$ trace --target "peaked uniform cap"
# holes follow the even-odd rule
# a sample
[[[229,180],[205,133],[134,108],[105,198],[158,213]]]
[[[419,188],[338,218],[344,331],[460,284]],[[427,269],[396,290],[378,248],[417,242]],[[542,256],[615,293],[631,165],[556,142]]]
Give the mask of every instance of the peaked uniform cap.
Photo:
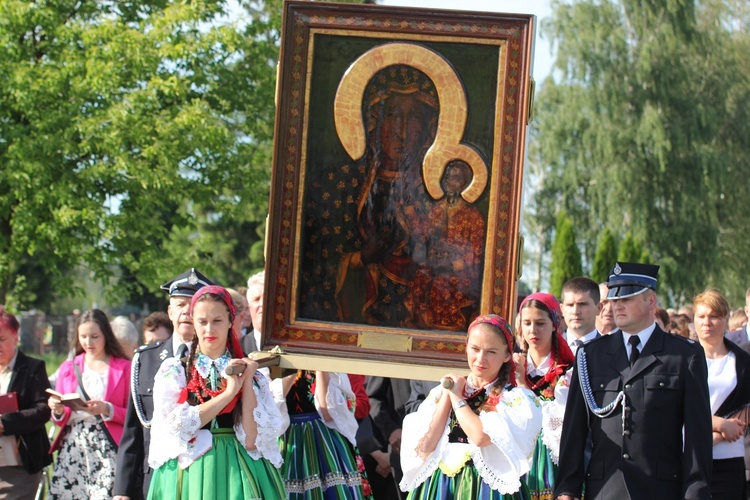
[[[215,284],[194,268],[192,268],[159,287],[173,297],[192,297],[198,290],[204,286],[214,285]]]
[[[608,289],[607,300],[616,300],[634,296],[644,292],[648,289],[657,291],[657,278],[659,269],[659,265],[625,262],[616,262],[611,270],[606,284]]]

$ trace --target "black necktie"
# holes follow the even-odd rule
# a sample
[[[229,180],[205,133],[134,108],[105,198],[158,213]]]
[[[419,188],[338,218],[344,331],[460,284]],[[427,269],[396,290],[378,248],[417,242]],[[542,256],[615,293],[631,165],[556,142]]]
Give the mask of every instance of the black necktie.
[[[639,337],[636,335],[632,335],[628,341],[631,346],[630,363],[631,368],[636,361],[639,355],[639,351],[637,346],[639,345],[640,341]]]
[[[181,359],[187,355],[188,347],[186,344],[182,344],[178,347],[177,354],[177,359]]]

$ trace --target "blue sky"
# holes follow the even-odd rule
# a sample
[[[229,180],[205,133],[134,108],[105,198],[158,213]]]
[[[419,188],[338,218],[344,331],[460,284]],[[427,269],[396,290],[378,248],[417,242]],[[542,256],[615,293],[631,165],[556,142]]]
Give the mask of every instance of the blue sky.
[[[457,10],[457,6],[460,6],[460,10],[497,12],[531,14],[536,15],[538,24],[543,18],[549,17],[551,13],[550,0],[420,0],[378,0],[379,5],[396,6],[404,6],[428,8],[432,10],[439,9]],[[541,38],[537,26],[537,31],[535,39],[535,49],[533,71],[533,77],[539,83],[545,79],[551,72],[553,57],[549,41]]]

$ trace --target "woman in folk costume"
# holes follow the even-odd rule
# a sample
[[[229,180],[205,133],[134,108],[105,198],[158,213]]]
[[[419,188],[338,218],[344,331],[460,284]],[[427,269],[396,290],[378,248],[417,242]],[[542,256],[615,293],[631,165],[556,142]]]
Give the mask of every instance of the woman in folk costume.
[[[231,297],[224,288],[212,285],[201,288],[192,298],[191,311],[196,335],[187,358],[166,358],[154,381],[154,416],[152,421],[149,465],[155,470],[149,490],[149,499],[221,498],[226,499],[269,499],[284,498],[286,494],[279,469],[282,461],[277,444],[278,437],[283,430],[283,419],[274,402],[265,377],[257,371],[257,363],[243,356],[238,342],[231,330],[235,310]],[[227,374],[231,372],[245,367],[242,374]]]
[[[507,322],[498,315],[483,315],[474,320],[468,330],[466,351],[470,374],[466,377],[451,373],[443,378],[452,382],[452,388],[440,386],[433,389],[416,412],[409,415],[404,420],[402,429],[401,462],[404,474],[400,486],[403,491],[410,491],[408,499],[454,499],[458,500],[493,499],[527,499],[529,493],[520,478],[530,469],[530,460],[541,425],[541,411],[536,397],[529,390],[514,386],[513,335]]]
[[[282,414],[290,420],[288,428],[279,441],[284,460],[283,474],[289,500],[316,500],[320,499],[351,500],[371,498],[364,471],[364,464],[356,447],[356,433],[358,425],[354,414],[356,399],[347,374],[319,371],[300,371],[294,374],[272,381],[271,386],[275,399],[282,409]]]
[[[542,431],[537,440],[531,468],[526,478],[532,499],[543,500],[551,499],[555,485],[564,412],[572,369],[575,358],[567,343],[563,338],[559,328],[562,314],[558,301],[549,293],[537,292],[526,297],[520,306],[521,340],[523,354],[516,354],[518,385],[534,392],[541,402],[543,418]]]

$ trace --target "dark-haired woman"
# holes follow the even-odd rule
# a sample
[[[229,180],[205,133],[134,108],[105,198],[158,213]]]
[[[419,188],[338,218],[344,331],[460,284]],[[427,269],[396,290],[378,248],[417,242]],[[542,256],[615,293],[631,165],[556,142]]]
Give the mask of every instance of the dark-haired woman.
[[[257,363],[243,356],[239,343],[231,330],[235,309],[230,295],[224,288],[212,285],[201,288],[192,298],[191,311],[196,337],[186,358],[166,358],[156,376],[154,386],[154,416],[152,421],[149,465],[155,470],[150,486],[148,498],[161,500],[214,498],[231,500],[284,498],[286,494],[280,473],[281,459],[277,444],[283,421],[270,393],[267,380],[257,369]],[[229,366],[232,372],[239,367],[245,367],[243,374],[227,374]]]
[[[558,471],[559,450],[565,403],[575,357],[560,333],[561,310],[558,301],[549,293],[538,292],[530,295],[523,300],[520,309],[521,339],[523,354],[516,355],[518,385],[534,392],[541,402],[543,415],[542,430],[537,440],[531,467],[526,479],[532,500],[546,500],[552,498]]]
[[[443,377],[453,382],[451,389],[439,386],[432,390],[418,410],[405,418],[402,433],[401,462],[404,474],[400,486],[403,491],[409,491],[409,499],[454,499],[459,500],[528,498],[528,492],[520,477],[529,471],[531,454],[541,427],[541,411],[536,398],[531,392],[514,385],[513,338],[510,325],[498,315],[485,315],[477,318],[469,327],[466,348],[470,374],[464,377],[451,373]]]
[[[81,314],[74,343],[75,358],[64,362],[60,368],[56,384],[56,391],[63,394],[78,393],[89,397],[85,409],[74,411],[62,404],[59,398],[52,396],[48,401],[53,420],[60,428],[60,433],[52,448],[60,448],[50,487],[50,496],[56,499],[111,498],[114,479],[117,447],[121,438],[129,394],[130,362],[115,337],[106,314],[97,308]]]

